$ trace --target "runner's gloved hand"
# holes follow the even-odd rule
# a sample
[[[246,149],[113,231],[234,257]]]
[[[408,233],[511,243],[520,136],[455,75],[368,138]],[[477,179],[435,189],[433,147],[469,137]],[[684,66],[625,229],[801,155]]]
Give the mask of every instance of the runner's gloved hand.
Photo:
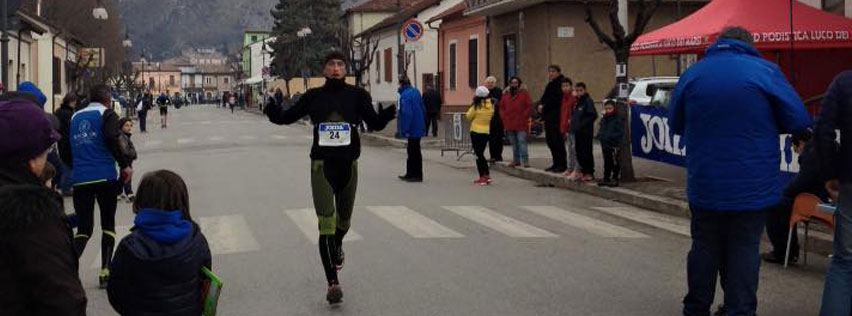
[[[396,107],[392,106],[379,110],[379,117],[386,121],[390,121],[396,118]]]

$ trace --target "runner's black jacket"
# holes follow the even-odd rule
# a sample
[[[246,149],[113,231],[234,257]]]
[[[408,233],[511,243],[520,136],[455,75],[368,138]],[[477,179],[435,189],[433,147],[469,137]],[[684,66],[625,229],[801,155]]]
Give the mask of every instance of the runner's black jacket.
[[[347,146],[335,147],[319,147],[318,142],[318,124],[326,122],[334,122],[329,118],[335,113],[353,126],[357,126],[363,121],[367,123],[371,130],[380,131],[395,117],[395,107],[390,107],[377,114],[372,105],[371,95],[363,89],[347,84],[342,80],[328,78],[324,86],[308,90],[290,109],[283,110],[281,104],[273,104],[263,109],[271,122],[280,125],[291,124],[308,115],[314,125],[313,134],[314,138],[310,156],[312,160],[338,159],[343,160],[357,160],[360,155],[360,139],[357,128],[351,128],[351,144]]]

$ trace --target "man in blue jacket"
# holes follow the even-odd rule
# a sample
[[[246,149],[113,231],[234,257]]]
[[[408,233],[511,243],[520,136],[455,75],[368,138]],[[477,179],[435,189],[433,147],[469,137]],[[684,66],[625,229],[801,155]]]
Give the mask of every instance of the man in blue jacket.
[[[399,100],[398,117],[399,134],[404,138],[408,139],[407,150],[408,157],[407,162],[407,173],[398,177],[405,182],[423,182],[423,176],[422,157],[420,144],[421,138],[426,137],[425,118],[425,107],[420,93],[416,88],[412,86],[410,80],[405,76],[401,76],[399,80],[399,92],[400,96]]]
[[[826,277],[821,315],[852,315],[852,144],[852,97],[852,72],[848,71],[836,77],[824,98],[815,131],[815,146],[822,176],[828,180],[826,187],[834,200],[838,202],[835,220],[834,253],[831,265]],[[838,129],[840,133],[840,146],[835,145]]]
[[[715,44],[708,48],[703,59],[691,67],[681,78],[673,94],[668,122],[673,132],[684,136],[687,148],[688,198],[690,203],[692,244],[687,261],[688,292],[684,300],[684,315],[709,315],[715,292],[717,275],[722,271],[727,315],[754,315],[757,307],[757,290],[760,260],[759,245],[768,210],[781,200],[779,134],[791,133],[795,135],[808,131],[812,122],[802,102],[777,65],[764,60],[752,44],[752,34],[745,29],[734,27],[724,30]]]

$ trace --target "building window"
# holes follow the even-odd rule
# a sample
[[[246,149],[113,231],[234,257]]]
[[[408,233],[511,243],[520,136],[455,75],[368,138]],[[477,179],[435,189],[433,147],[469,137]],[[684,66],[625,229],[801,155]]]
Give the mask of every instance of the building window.
[[[225,77],[224,79],[224,83],[227,84],[228,84],[230,80],[228,79],[230,78]]]
[[[384,68],[385,82],[389,83],[393,82],[392,75],[392,57],[393,51],[392,53],[392,48],[389,48],[384,50]]]
[[[515,34],[504,36],[504,84],[508,86],[508,80],[514,76],[517,76],[518,70],[517,42],[516,35]]]
[[[456,90],[457,82],[457,76],[456,72],[457,68],[457,59],[456,52],[457,44],[452,42],[449,46],[449,90]]]
[[[381,71],[382,67],[381,60],[381,53],[380,51],[376,51],[375,60],[374,62],[376,66],[376,82],[377,84],[381,82]]]
[[[844,15],[845,5],[844,0],[822,0],[822,6],[823,10],[843,16]]]
[[[54,57],[53,60],[53,71],[52,75],[53,81],[53,93],[61,95],[62,93],[61,68],[62,64],[60,58]]]
[[[470,88],[476,88],[478,83],[478,38],[473,38],[469,40],[468,51],[469,55],[468,72],[468,83]]]
[[[172,75],[170,75],[169,78],[169,86],[174,86],[175,84],[175,77]]]
[[[252,43],[257,42],[258,38],[256,35],[252,35],[254,36],[251,36],[251,41]]]

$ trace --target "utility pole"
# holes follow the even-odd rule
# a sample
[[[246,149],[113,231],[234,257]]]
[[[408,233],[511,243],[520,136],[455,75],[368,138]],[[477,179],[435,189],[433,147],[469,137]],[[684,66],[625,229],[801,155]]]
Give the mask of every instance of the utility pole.
[[[397,59],[398,76],[402,76],[404,69],[404,53],[401,38],[401,32],[402,26],[405,21],[401,20],[398,25],[396,29],[397,37]],[[401,0],[396,0],[396,11],[401,12]]]

